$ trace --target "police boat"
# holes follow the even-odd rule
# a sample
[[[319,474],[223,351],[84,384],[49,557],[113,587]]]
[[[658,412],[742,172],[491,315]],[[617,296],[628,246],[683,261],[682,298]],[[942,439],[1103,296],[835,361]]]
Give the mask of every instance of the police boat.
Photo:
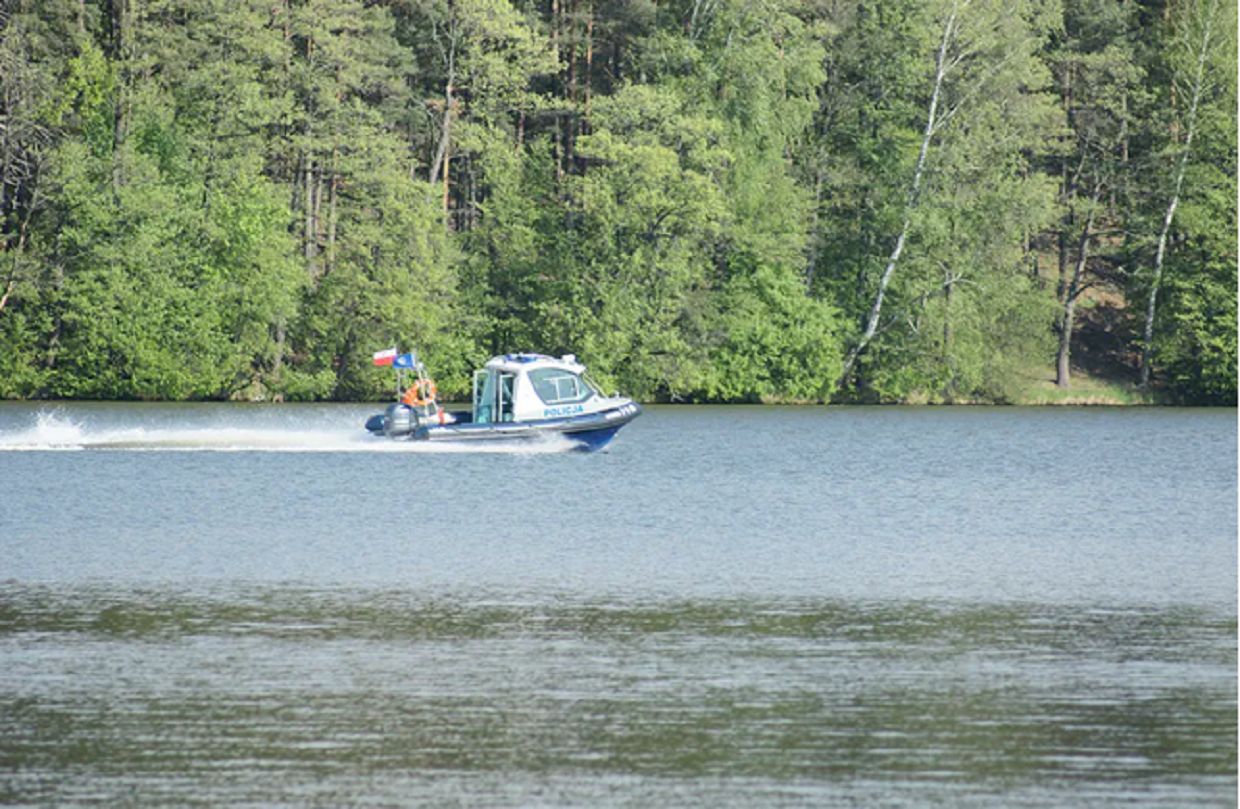
[[[375,364],[391,364],[397,371],[398,401],[368,419],[365,426],[372,434],[393,439],[440,442],[510,441],[560,435],[572,441],[577,449],[592,451],[606,447],[620,428],[641,414],[641,406],[626,396],[604,395],[572,354],[556,357],[530,353],[507,354],[494,357],[474,374],[471,411],[447,411],[442,407],[436,386],[415,354],[398,354],[394,348],[374,355]]]

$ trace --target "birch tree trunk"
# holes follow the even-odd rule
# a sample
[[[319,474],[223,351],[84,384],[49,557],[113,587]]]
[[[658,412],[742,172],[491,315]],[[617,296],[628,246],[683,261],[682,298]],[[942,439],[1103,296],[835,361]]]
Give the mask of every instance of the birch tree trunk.
[[[1158,294],[1162,279],[1167,240],[1179,201],[1196,127],[1196,118],[1203,83],[1205,63],[1212,31],[1214,13],[1217,6],[1216,2],[1211,4],[1206,21],[1197,63],[1191,99],[1186,122],[1185,140],[1176,171],[1172,192],[1163,220],[1157,244],[1153,274],[1146,309],[1139,386],[1147,389],[1150,382],[1153,334]]]
[[[12,272],[5,286],[3,294],[0,297],[0,313],[2,313],[16,285],[16,273]]]
[[[4,292],[0,299],[0,313],[3,311],[16,287],[19,275],[19,268],[25,249],[28,229],[33,213],[39,202],[39,187],[36,183],[27,208],[19,228],[18,237],[14,248],[6,258],[11,258],[11,270],[5,286]]]
[[[958,8],[954,4],[944,26],[941,42],[935,57],[935,77],[922,140],[907,197],[902,226],[880,279],[878,291],[868,314],[865,328],[858,343],[847,353],[837,387],[842,387],[846,384],[858,357],[873,339],[878,327],[884,297],[903,251],[911,224],[912,213],[917,203],[930,144],[936,127],[939,101],[947,64],[947,52],[955,32]]]

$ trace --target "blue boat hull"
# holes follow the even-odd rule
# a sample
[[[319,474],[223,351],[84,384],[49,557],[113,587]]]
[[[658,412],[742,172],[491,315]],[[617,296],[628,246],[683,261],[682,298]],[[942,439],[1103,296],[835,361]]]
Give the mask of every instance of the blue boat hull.
[[[391,437],[403,440],[442,442],[475,442],[524,441],[560,435],[574,442],[576,450],[593,451],[604,448],[621,428],[642,413],[640,404],[630,403],[598,412],[568,417],[533,421],[476,424],[468,421],[445,424],[420,424],[406,434]],[[376,435],[385,435],[382,413],[369,419],[366,424],[367,429]]]

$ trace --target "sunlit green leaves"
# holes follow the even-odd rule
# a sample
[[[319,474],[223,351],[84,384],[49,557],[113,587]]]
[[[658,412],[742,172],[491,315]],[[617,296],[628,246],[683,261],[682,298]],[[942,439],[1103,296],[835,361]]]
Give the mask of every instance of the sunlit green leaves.
[[[17,3],[0,24],[0,296],[0,395],[207,398],[386,397],[391,379],[368,363],[371,351],[394,343],[422,354],[449,395],[467,392],[469,368],[493,353],[519,349],[578,353],[607,384],[648,398],[682,400],[1006,400],[1016,395],[1022,373],[1050,360],[1057,291],[1047,272],[1063,236],[1065,267],[1091,215],[1090,258],[1122,283],[1132,312],[1151,287],[1149,265],[1185,139],[1188,94],[1207,10],[1225,22],[1204,65],[1205,87],[1168,248],[1154,343],[1155,381],[1178,400],[1235,401],[1235,1],[1179,0],[1162,8],[1088,0],[852,0],[840,4],[791,0],[565,0],[553,4],[518,0],[55,0]],[[907,235],[874,335],[846,391],[833,390],[842,357],[862,331],[899,233]],[[947,30],[947,62],[930,137],[925,138],[936,57]],[[924,173],[914,194],[912,175],[925,139]]]

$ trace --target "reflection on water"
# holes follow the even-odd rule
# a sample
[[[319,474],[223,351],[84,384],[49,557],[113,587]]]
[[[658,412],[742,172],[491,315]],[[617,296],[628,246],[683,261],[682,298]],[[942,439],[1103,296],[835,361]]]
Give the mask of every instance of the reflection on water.
[[[417,596],[406,591],[272,587],[190,590],[79,587],[69,590],[11,583],[0,589],[0,799],[52,803],[136,801],[151,804],[277,802],[478,804],[670,804],[1011,802],[1046,806],[1074,803],[1225,804],[1234,798],[1236,753],[1235,617],[1187,608],[1080,609],[1049,606],[778,600],[593,601],[569,595],[500,598],[484,593]]]

